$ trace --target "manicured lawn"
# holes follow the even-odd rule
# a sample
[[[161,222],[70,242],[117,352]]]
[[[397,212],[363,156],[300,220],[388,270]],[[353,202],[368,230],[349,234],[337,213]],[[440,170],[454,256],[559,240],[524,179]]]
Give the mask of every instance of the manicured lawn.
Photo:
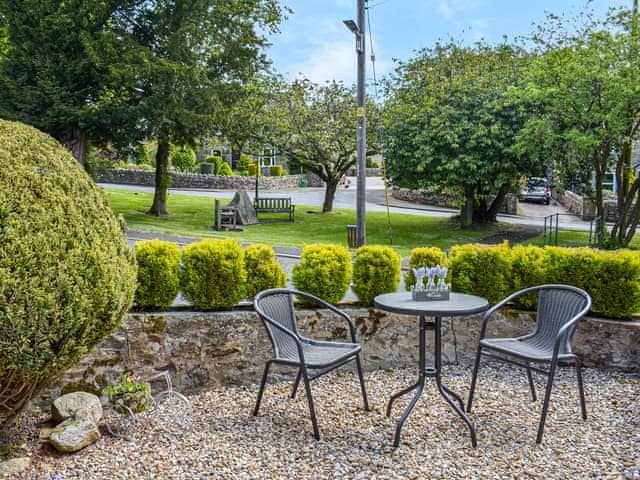
[[[197,238],[235,238],[242,242],[259,242],[274,246],[290,246],[299,247],[314,243],[330,243],[347,244],[346,225],[357,223],[355,210],[336,210],[330,214],[322,215],[317,207],[296,205],[295,223],[277,222],[243,226],[243,232],[216,231],[212,229],[214,198],[172,194],[168,198],[169,217],[163,218],[154,217],[145,214],[152,202],[152,194],[110,189],[104,189],[113,211],[125,217],[128,228],[148,232],[160,232],[173,235]],[[400,255],[407,256],[414,247],[425,246],[449,247],[453,245],[474,242],[494,232],[491,227],[463,229],[453,220],[405,214],[391,214],[392,245]],[[367,244],[390,245],[387,214],[383,212],[367,212]]]

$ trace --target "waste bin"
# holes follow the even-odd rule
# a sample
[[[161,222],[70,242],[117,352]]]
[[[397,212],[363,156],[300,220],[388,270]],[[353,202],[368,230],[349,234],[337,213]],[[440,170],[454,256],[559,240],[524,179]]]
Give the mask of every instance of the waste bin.
[[[356,248],[357,246],[357,225],[347,225],[347,232],[348,244],[349,248]]]

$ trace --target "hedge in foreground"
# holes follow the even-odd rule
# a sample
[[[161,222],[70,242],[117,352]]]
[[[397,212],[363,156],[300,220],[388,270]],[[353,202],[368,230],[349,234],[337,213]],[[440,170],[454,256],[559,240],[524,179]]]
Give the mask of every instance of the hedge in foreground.
[[[184,295],[196,308],[210,310],[229,308],[240,302],[244,297],[246,276],[243,250],[238,242],[230,239],[224,240],[205,240],[185,246],[182,252],[183,270],[181,274],[181,284]]]
[[[300,263],[293,265],[292,276],[293,283],[297,289],[313,294],[333,304],[337,304],[345,295],[349,287],[352,275],[352,266],[350,252],[345,246],[329,244],[306,245],[302,252]]]
[[[131,306],[135,288],[136,268],[134,256],[127,244],[123,222],[114,216],[101,192],[69,152],[51,137],[23,124],[0,120],[0,427],[4,426],[31,397],[77,362],[108,334],[118,327]]]
[[[254,244],[247,247],[244,252],[246,275],[247,279],[246,284],[246,297],[252,298],[261,291],[270,288],[284,287],[286,283],[286,274],[283,268],[277,260],[273,248],[269,246],[261,244]]]
[[[166,308],[170,306],[178,293],[179,288],[180,264],[180,252],[177,244],[155,239],[146,241],[139,241],[135,243],[135,252],[138,265],[138,283],[135,295],[135,301],[139,307]]]
[[[416,279],[413,270],[415,268],[441,266],[448,266],[448,261],[444,252],[444,251],[437,247],[420,247],[412,249],[409,259],[409,268],[404,278],[405,282],[405,287],[407,291],[411,290],[411,287],[415,285]]]
[[[352,290],[358,297],[360,302],[366,306],[372,306],[374,297],[380,294],[394,292],[397,290],[400,278],[401,258],[391,247],[373,245],[360,247],[356,251],[356,257],[353,266],[353,279]]]

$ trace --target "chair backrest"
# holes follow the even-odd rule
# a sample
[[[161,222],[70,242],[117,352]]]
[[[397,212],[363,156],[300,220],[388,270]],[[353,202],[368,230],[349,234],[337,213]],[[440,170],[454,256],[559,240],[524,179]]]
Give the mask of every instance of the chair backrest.
[[[584,291],[576,287],[565,285],[543,285],[538,288],[538,305],[535,331],[532,335],[540,347],[551,350],[560,329],[569,323],[573,322],[568,331],[564,343],[560,345],[560,353],[570,352],[572,339],[577,328],[579,319],[587,313],[591,306],[590,296]]]
[[[296,322],[296,316],[293,301],[294,293],[287,289],[271,289],[260,292],[254,299],[254,307],[261,319],[269,335],[274,351],[276,357],[298,359],[298,349],[296,341],[288,334],[282,331],[278,326],[282,327],[291,332],[297,337],[298,333]]]

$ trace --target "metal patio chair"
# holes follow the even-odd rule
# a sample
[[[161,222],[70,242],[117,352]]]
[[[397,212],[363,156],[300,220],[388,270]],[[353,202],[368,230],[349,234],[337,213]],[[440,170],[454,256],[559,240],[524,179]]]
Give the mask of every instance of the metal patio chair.
[[[483,319],[467,405],[467,412],[471,411],[472,403],[481,356],[483,355],[522,367],[526,369],[533,401],[536,401],[536,392],[531,373],[532,370],[548,376],[540,420],[535,443],[541,443],[554,376],[558,363],[575,363],[581,410],[583,419],[587,418],[580,358],[572,352],[572,340],[580,320],[590,309],[592,303],[589,294],[574,286],[549,284],[523,289],[507,297],[486,312]],[[532,333],[516,338],[486,338],[487,325],[492,315],[506,304],[521,296],[531,293],[538,293],[538,302],[536,324]],[[546,364],[548,369],[538,367],[531,364]]]
[[[253,414],[257,416],[270,367],[274,363],[292,366],[298,369],[290,398],[295,398],[300,381],[303,379],[315,438],[320,439],[310,385],[311,381],[355,359],[365,410],[370,410],[359,355],[361,348],[356,342],[355,327],[349,316],[334,306],[311,294],[291,289],[279,288],[261,291],[254,299],[254,308],[259,315],[267,331],[273,347],[273,357],[266,363]],[[329,310],[345,320],[349,327],[352,343],[313,340],[303,336],[298,332],[294,302],[294,296],[308,301],[312,301]],[[309,376],[309,370],[320,370],[313,376]]]

